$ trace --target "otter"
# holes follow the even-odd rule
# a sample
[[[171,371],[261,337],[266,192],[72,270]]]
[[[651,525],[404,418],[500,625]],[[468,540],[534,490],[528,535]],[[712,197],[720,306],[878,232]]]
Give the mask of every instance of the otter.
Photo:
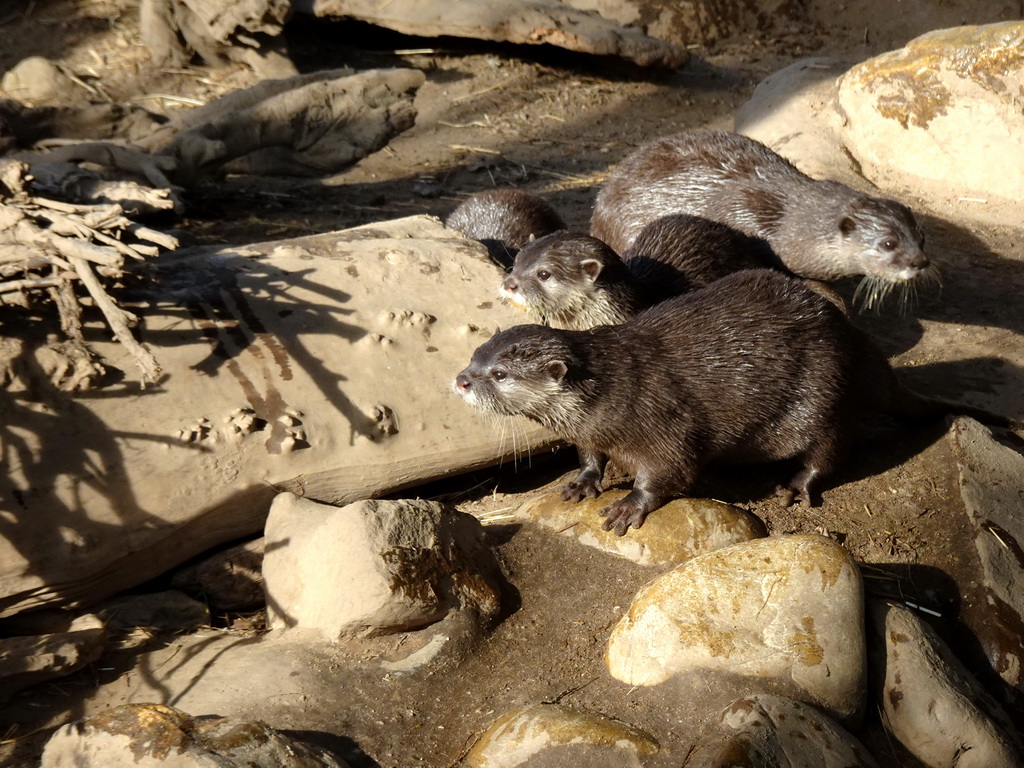
[[[531,242],[517,255],[511,273],[502,281],[500,297],[528,311],[539,322],[557,328],[583,330],[597,325],[622,323],[643,309],[671,297],[697,289],[733,272],[772,265],[772,260],[756,241],[723,224],[688,214],[674,214],[657,219],[644,227],[622,257],[600,240],[579,232],[559,231]],[[829,298],[842,305],[842,299],[835,295]]]
[[[493,189],[473,194],[458,205],[445,220],[445,226],[467,237],[479,240],[487,247],[491,257],[505,269],[510,270],[517,252],[534,239],[566,227],[560,215],[545,201],[538,196],[515,189]]]
[[[831,302],[796,278],[765,268],[732,273],[696,291],[660,303],[622,324],[577,331],[523,324],[498,333],[474,351],[470,364],[455,377],[454,388],[469,404],[485,412],[525,416],[544,425],[578,448],[581,468],[577,476],[563,487],[562,498],[570,502],[598,496],[608,460],[636,477],[630,494],[604,508],[604,528],[622,535],[672,498],[686,493],[705,464],[800,460],[801,468],[779,492],[783,502],[813,504],[816,488],[834,471],[861,430],[876,414],[915,419],[950,411],[951,406],[919,396],[900,384],[883,353]],[[953,406],[958,412],[976,415],[980,410]]]
[[[628,247],[646,224],[668,213],[683,212],[709,217],[766,242],[788,270],[799,276],[824,281],[863,275],[868,307],[898,284],[905,287],[920,277],[937,278],[924,251],[924,232],[910,210],[900,202],[866,195],[836,181],[812,179],[762,143],[738,134],[720,130],[700,129],[654,140],[638,148],[613,170],[597,195],[589,232],[619,253]]]

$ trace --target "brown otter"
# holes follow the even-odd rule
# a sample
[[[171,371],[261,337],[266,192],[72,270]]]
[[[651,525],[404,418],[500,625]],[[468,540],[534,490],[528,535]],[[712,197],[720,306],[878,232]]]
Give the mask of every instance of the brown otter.
[[[702,129],[657,139],[638,148],[613,170],[597,196],[591,223],[591,233],[619,252],[629,247],[645,224],[669,213],[684,212],[704,216],[731,226],[751,236],[765,240],[791,273],[822,281],[863,274],[868,307],[894,284],[905,284],[919,277],[935,275],[923,250],[925,236],[910,210],[899,202],[865,195],[835,181],[812,179],[762,143],[732,132]]]
[[[581,464],[580,474],[563,488],[564,500],[598,496],[608,459],[636,477],[631,493],[602,510],[606,527],[622,535],[631,526],[639,528],[649,513],[688,489],[706,462],[766,462],[796,457],[803,466],[780,493],[787,504],[798,498],[810,505],[816,486],[836,468],[851,442],[874,413],[914,418],[948,411],[950,406],[922,398],[900,384],[883,354],[835,305],[797,279],[764,268],[730,274],[697,291],[664,301],[620,325],[575,332],[537,325],[517,326],[496,334],[476,350],[469,365],[455,379],[454,388],[471,406],[499,414],[528,416],[578,447]],[[955,406],[956,410],[973,414],[982,412]]]
[[[559,231],[529,243],[516,257],[512,271],[503,281],[500,292],[502,298],[527,310],[541,322],[559,328],[582,330],[601,324],[622,323],[643,309],[667,298],[699,288],[731,272],[764,266],[751,239],[727,226],[696,216],[677,214],[658,219],[645,227],[622,258],[600,240],[582,233]]]
[[[487,247],[493,259],[507,269],[511,268],[516,253],[534,239],[564,228],[565,224],[557,212],[545,201],[535,195],[515,189],[493,189],[474,194],[460,203],[445,221],[445,225],[467,237],[479,240]]]

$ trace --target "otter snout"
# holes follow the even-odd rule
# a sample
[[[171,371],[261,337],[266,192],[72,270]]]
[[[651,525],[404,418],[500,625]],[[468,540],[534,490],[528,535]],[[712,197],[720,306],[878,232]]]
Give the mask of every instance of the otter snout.
[[[461,394],[466,394],[470,389],[472,385],[472,380],[465,370],[464,370],[455,377],[454,384],[455,390]]]

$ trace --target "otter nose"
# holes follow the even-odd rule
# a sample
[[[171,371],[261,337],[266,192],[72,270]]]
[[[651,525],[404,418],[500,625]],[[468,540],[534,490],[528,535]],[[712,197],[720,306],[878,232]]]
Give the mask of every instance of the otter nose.
[[[907,255],[905,259],[906,265],[914,269],[924,269],[928,267],[930,262],[928,258],[923,251],[919,250],[915,252]]]
[[[467,392],[471,387],[471,381],[464,371],[456,375],[455,383],[456,389],[461,392]]]
[[[507,292],[512,293],[516,292],[519,287],[519,282],[515,277],[509,276],[504,279],[503,283],[503,287]]]

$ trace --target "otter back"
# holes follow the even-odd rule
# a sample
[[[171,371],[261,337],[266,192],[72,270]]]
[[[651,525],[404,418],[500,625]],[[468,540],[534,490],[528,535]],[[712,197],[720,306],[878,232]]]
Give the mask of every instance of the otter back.
[[[916,278],[929,266],[923,251],[923,232],[910,211],[899,202],[868,196],[837,182],[813,180],[760,142],[726,131],[698,130],[658,139],[640,147],[614,169],[598,194],[591,223],[591,234],[622,254],[634,241],[644,226],[667,214],[682,212],[708,217],[764,241],[791,272],[804,277],[826,280],[861,274],[880,281],[899,282]]]
[[[473,194],[457,206],[447,218],[444,225],[468,237],[479,240],[487,246],[491,256],[507,269],[511,267],[515,254],[534,239],[564,228],[565,224],[558,213],[545,201],[537,196],[515,189],[495,189]]]

